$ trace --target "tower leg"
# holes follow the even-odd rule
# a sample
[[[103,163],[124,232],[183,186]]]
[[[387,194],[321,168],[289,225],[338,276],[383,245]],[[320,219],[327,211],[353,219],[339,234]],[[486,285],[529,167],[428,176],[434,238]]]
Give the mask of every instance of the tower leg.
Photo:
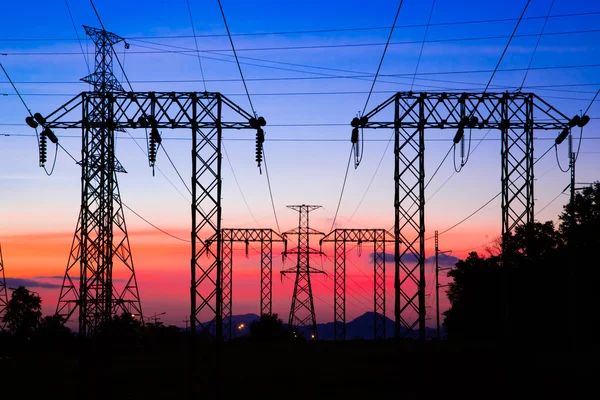
[[[261,238],[261,306],[261,315],[272,313],[272,231],[269,230],[263,233],[267,236]]]
[[[345,297],[346,291],[346,264],[345,260],[346,256],[346,245],[345,234],[336,231],[334,245],[335,249],[334,290],[334,337],[336,341],[342,341],[346,340],[346,301]]]

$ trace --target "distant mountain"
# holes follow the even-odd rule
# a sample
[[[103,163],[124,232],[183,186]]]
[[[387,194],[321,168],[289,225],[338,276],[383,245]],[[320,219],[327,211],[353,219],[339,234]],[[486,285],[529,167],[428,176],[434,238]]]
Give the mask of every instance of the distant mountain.
[[[374,339],[374,322],[375,312],[367,312],[353,320],[346,323],[346,340],[359,339]],[[259,319],[259,315],[252,314],[236,315],[232,316],[232,334],[233,338],[242,337],[249,334],[249,328],[251,323]],[[318,336],[319,340],[334,340],[334,322],[317,324]],[[394,334],[394,321],[386,317],[385,322],[386,337],[391,338]],[[436,328],[426,328],[426,337],[435,337],[436,333]],[[298,330],[306,337],[310,337],[310,331],[302,328]],[[401,331],[402,335],[406,334],[406,329],[401,326]]]

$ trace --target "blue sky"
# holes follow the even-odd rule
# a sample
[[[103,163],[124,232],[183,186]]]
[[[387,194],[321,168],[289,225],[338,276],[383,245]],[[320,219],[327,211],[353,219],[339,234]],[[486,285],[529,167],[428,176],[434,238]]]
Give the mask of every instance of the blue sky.
[[[317,230],[328,231],[335,213],[350,148],[350,120],[363,108],[399,2],[393,1],[222,1],[254,107],[267,120],[265,148],[276,210],[283,231],[295,226],[297,214],[284,206],[303,203],[324,205],[310,218]],[[90,88],[78,80],[89,73],[81,49],[93,54],[93,45],[86,40],[82,25],[100,26],[89,1],[68,1],[82,46],[78,43],[65,1],[11,1],[3,6],[3,23],[0,27],[0,60],[33,112],[49,113],[76,94]],[[59,150],[54,174],[49,178],[38,166],[36,138],[24,123],[26,111],[4,76],[0,76],[0,232],[0,238],[37,232],[69,232],[75,228],[79,202],[79,169],[65,153]],[[413,88],[417,91],[452,91],[483,90],[527,1],[492,2],[436,0]],[[126,38],[131,47],[115,46],[135,91],[204,91],[186,0],[122,2],[99,0],[95,3],[106,29]],[[600,86],[597,67],[581,66],[598,64],[600,5],[595,2],[555,0],[550,15],[589,14],[548,19],[523,90],[535,92],[569,117],[585,109]],[[128,135],[119,135],[116,154],[129,173],[119,177],[123,201],[153,223],[180,236],[189,237],[189,195],[163,153],[158,153],[159,170],[154,178],[143,153]],[[449,227],[471,213],[500,191],[500,141],[484,140],[459,175],[454,173],[450,156],[427,191],[427,234]],[[357,170],[351,167],[337,222],[345,227],[390,228],[393,224],[393,169],[391,148],[384,154],[391,131],[369,131],[364,136],[379,140],[366,142],[363,162]],[[226,131],[223,199],[224,227],[275,227],[266,178],[255,168],[253,134]],[[410,90],[433,2],[405,0],[367,111],[398,91]],[[207,91],[220,91],[246,110],[250,109],[216,1],[190,1]],[[520,86],[545,19],[551,0],[532,0],[489,90],[499,91]],[[456,250],[479,246],[500,233],[500,198],[453,231],[447,240]],[[577,182],[591,182],[598,179],[600,146],[597,102],[588,113],[593,119],[586,127],[577,166]],[[569,184],[569,174],[560,172],[553,151],[536,165],[536,209],[541,210]],[[187,184],[191,169],[189,132],[163,132],[165,147]],[[433,131],[427,135],[426,170],[430,175],[450,148],[453,132]],[[56,132],[65,148],[78,159],[80,152],[79,132]],[[555,219],[568,197],[563,195],[536,216],[541,220]],[[534,152],[538,156],[551,146],[556,133],[537,132]],[[126,213],[131,235],[151,228],[131,213]],[[563,168],[567,167],[566,141],[557,152]],[[61,275],[67,255],[65,251],[63,264],[48,266],[53,275]],[[263,34],[267,32],[337,30],[347,31]],[[473,132],[474,145],[486,132]],[[187,49],[185,54],[160,52],[155,49],[174,51]],[[123,75],[116,63],[115,74],[121,80]],[[455,24],[484,19],[484,23]],[[452,175],[451,179],[432,197],[433,193]],[[144,132],[131,131],[139,139]]]

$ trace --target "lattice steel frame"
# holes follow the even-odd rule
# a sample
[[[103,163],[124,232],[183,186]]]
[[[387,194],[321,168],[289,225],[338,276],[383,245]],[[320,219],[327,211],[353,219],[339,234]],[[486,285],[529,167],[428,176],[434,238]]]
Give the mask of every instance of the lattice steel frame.
[[[211,337],[213,325],[217,336],[222,338],[221,304],[221,241],[219,235],[214,252],[202,238],[214,236],[221,228],[221,166],[222,162],[221,143],[223,129],[254,129],[249,122],[254,117],[220,93],[208,92],[83,92],[46,117],[46,127],[53,129],[63,129],[78,128],[87,130],[109,125],[113,130],[143,128],[148,127],[144,123],[153,117],[153,127],[157,129],[190,129],[192,133],[192,225],[191,292],[191,331],[195,334],[197,327]],[[103,123],[77,118],[77,109],[85,109],[103,101],[111,116],[110,120]],[[231,120],[227,122],[223,116],[223,112],[230,114]],[[202,257],[208,254],[209,261],[205,265]],[[199,318],[208,318],[204,322]]]
[[[323,235],[325,234],[309,227],[309,213],[321,207],[320,205],[288,205],[287,207],[299,212],[299,227],[283,233],[283,236],[286,241],[289,235],[297,235],[298,239],[298,246],[288,251],[287,249],[282,253],[284,257],[291,254],[297,255],[297,261],[296,266],[291,268],[282,270],[281,275],[291,274],[295,274],[295,280],[288,325],[293,328],[308,328],[311,333],[311,339],[318,339],[318,335],[310,275],[324,273],[324,271],[311,267],[309,261],[310,255],[319,255],[323,254],[321,251],[310,248],[309,241],[310,235]]]
[[[506,237],[517,225],[533,222],[534,211],[533,184],[533,130],[552,130],[561,131],[568,128],[570,119],[533,93],[428,93],[398,92],[366,114],[359,128],[395,129],[394,164],[395,197],[394,201],[395,215],[394,236],[406,244],[401,252],[398,240],[395,247],[395,335],[425,339],[425,335],[424,216],[424,176],[424,137],[426,129],[499,129],[501,134],[502,179],[502,236]],[[373,118],[389,106],[393,107],[394,117],[385,122],[373,122]],[[469,126],[467,120],[472,117],[478,118],[474,126]],[[410,281],[417,287],[413,291],[407,288]],[[406,327],[406,335],[401,335],[400,326]],[[418,317],[407,315],[412,310]]]
[[[384,229],[335,229],[320,240],[321,243],[334,241],[335,254],[334,261],[334,341],[346,340],[346,243],[373,243],[374,285],[374,339],[386,339],[386,315],[385,266],[385,242],[395,242],[393,235]]]
[[[242,242],[246,244],[246,253],[250,242],[259,242],[261,247],[260,249],[261,267],[261,285],[260,308],[261,315],[268,314],[272,314],[272,246],[273,242],[280,242],[285,243],[285,239],[276,232],[271,229],[265,228],[221,228],[222,254],[221,284],[222,304],[222,315],[224,339],[229,340],[233,337],[232,314],[232,297],[233,292],[232,288],[233,268],[233,242]],[[207,246],[216,241],[216,237],[214,236],[206,240]]]

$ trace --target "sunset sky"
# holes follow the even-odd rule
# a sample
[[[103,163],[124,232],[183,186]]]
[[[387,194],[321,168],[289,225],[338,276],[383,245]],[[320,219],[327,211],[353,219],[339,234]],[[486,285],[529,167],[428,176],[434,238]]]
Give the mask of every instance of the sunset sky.
[[[329,233],[336,210],[350,149],[350,120],[362,111],[398,6],[398,1],[243,1],[221,0],[255,110],[267,120],[265,149],[277,217],[282,232],[296,227],[298,215],[287,204],[316,204],[324,207],[311,213],[311,227]],[[42,295],[45,315],[54,312],[79,211],[81,168],[61,149],[50,178],[39,166],[35,132],[24,123],[27,111],[4,75],[0,75],[0,236],[8,287],[23,284]],[[485,88],[527,0],[508,0],[500,2],[435,0],[428,29],[432,1],[405,0],[368,107],[367,112],[398,91],[481,91]],[[125,38],[131,47],[126,51],[122,43],[114,46],[135,91],[205,91],[221,92],[249,112],[249,106],[217,2],[189,0],[205,82],[201,74],[186,0],[149,0],[142,2],[94,1],[106,29]],[[147,316],[160,313],[163,322],[182,326],[189,315],[190,195],[161,149],[154,177],[140,146],[145,147],[143,131],[130,130],[132,137],[118,133],[116,154],[128,173],[118,175],[122,200],[128,207],[177,239],[160,232],[126,209],[125,213],[144,311]],[[488,91],[514,90],[520,86],[531,61],[523,91],[534,92],[569,117],[586,110],[600,85],[597,75],[600,67],[600,4],[586,0],[532,0]],[[47,115],[89,86],[79,80],[88,74],[85,51],[93,68],[93,43],[86,38],[82,25],[100,27],[89,1],[69,1],[77,36],[65,0],[25,1],[4,3],[0,28],[0,59],[31,111]],[[492,132],[473,153],[463,171],[455,173],[451,154],[426,190],[426,237],[444,231],[472,213],[500,191],[500,132]],[[351,167],[336,223],[337,228],[393,228],[393,145],[385,150],[392,132],[387,130],[365,131],[364,158],[357,170]],[[254,160],[254,133],[247,131],[224,131],[223,228],[277,228],[264,169],[261,175]],[[569,174],[560,171],[568,166],[567,141],[535,165],[535,196],[536,220],[556,220],[569,196],[560,194],[569,183]],[[440,236],[440,248],[461,259],[472,249],[480,251],[501,233],[500,196],[471,218]],[[244,245],[238,242],[234,256],[233,314],[260,313],[258,244],[245,256]],[[348,320],[373,309],[372,246],[364,245],[360,257],[356,248],[348,252]],[[600,145],[598,102],[587,113],[593,120],[585,127],[576,170],[580,185],[598,180]],[[315,257],[311,263],[329,274],[312,278],[318,323],[333,320],[333,247],[323,246],[328,257]],[[191,179],[191,133],[181,130],[162,132],[165,148],[188,186]],[[455,131],[432,131],[426,136],[426,177],[433,173],[450,147]],[[287,320],[294,281],[280,278],[281,248],[274,246],[274,311]],[[80,130],[56,132],[64,148],[78,160],[81,153]],[[428,326],[435,326],[433,263],[427,262]],[[534,132],[536,158],[551,147],[558,132]],[[387,265],[387,315],[393,319],[393,263]],[[473,148],[486,132],[473,130]],[[434,256],[433,240],[427,240],[426,257]],[[114,74],[127,86],[117,63]],[[50,146],[48,168],[52,166],[54,149]],[[531,60],[542,29],[544,33]],[[576,145],[579,129],[573,131]],[[441,309],[448,306],[444,295]]]

